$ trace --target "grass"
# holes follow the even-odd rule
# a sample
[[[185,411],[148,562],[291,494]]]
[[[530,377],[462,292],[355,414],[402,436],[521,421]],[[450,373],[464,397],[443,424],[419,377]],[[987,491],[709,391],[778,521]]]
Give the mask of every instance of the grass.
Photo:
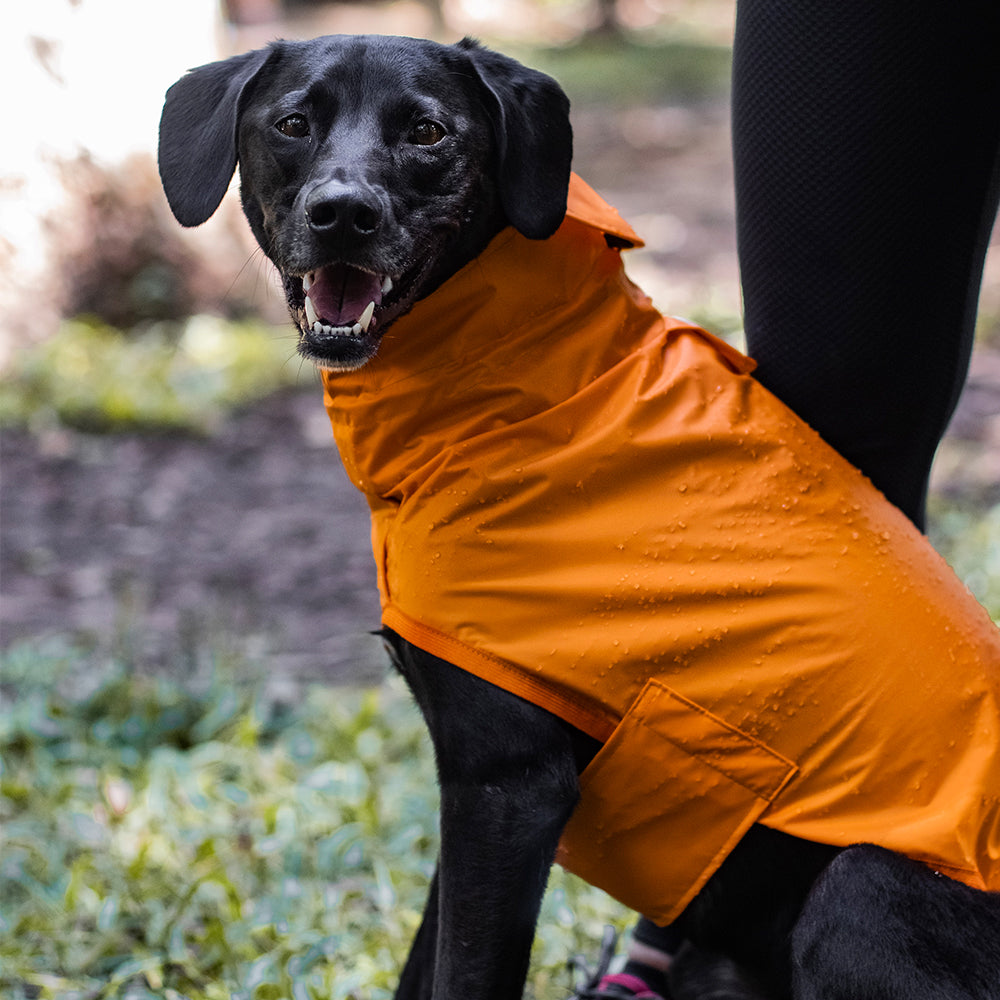
[[[169,998],[255,1000],[390,996],[420,914],[437,847],[436,796],[432,759],[421,722],[407,695],[393,684],[377,690],[306,689],[293,706],[268,697],[262,681],[239,679],[224,667],[202,683],[153,677],[73,649],[29,644],[10,651],[3,662],[4,700],[0,710],[2,859],[0,866],[0,994],[7,998]],[[566,994],[565,958],[576,950],[593,951],[603,923],[626,917],[605,895],[558,871],[550,887],[534,957],[530,991],[540,997]]]

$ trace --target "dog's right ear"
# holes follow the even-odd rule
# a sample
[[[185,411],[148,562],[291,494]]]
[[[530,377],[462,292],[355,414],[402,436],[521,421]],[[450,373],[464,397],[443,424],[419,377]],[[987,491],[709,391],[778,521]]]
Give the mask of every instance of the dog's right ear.
[[[206,221],[218,208],[234,174],[238,158],[237,127],[242,93],[271,55],[271,49],[260,49],[192,69],[168,89],[160,122],[158,156],[160,176],[171,210],[182,226],[197,226]]]
[[[509,222],[522,234],[531,239],[546,239],[557,230],[565,215],[572,157],[572,130],[569,117],[569,99],[555,80],[510,58],[483,47],[467,37],[456,45],[469,59],[482,85],[498,148],[498,175],[501,203]]]

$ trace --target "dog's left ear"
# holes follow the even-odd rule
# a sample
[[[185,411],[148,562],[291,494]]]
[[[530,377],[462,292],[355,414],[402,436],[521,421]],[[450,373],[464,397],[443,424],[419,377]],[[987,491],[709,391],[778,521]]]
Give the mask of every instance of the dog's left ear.
[[[565,214],[572,153],[572,131],[569,118],[569,100],[557,82],[543,73],[528,68],[510,58],[482,47],[472,39],[465,39],[456,45],[470,60],[482,84],[498,147],[500,200],[508,220],[524,236],[533,239],[545,239],[552,235],[562,222]]]
[[[272,50],[262,48],[191,70],[168,89],[160,123],[158,158],[161,180],[171,209],[182,226],[196,226],[206,221],[219,206],[233,176],[237,163],[237,126],[241,96],[269,57]]]

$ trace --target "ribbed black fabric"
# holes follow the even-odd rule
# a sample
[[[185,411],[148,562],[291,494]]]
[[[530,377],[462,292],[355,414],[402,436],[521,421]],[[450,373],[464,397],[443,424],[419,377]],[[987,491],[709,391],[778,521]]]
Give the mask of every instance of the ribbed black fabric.
[[[909,516],[922,526],[927,478],[933,454],[956,403],[967,372],[983,259],[996,209],[1000,168],[1000,4],[995,0],[739,0],[734,51],[733,128],[739,251],[749,352],[759,361],[758,377],[874,481]]]

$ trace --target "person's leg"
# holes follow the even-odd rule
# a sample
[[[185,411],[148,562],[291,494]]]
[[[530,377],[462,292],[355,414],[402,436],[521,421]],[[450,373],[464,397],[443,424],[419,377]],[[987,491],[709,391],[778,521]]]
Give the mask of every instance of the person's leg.
[[[733,131],[739,255],[749,353],[759,362],[758,378],[866,474],[898,506],[922,528],[927,480],[933,455],[960,394],[967,373],[983,260],[997,206],[1000,137],[1000,7],[995,0],[739,0],[734,50]]]
[[[734,48],[733,133],[739,250],[749,353],[757,360],[760,380],[866,474],[922,529],[930,463],[965,382],[983,261],[996,210],[1000,175],[1000,7],[995,0],[944,3],[933,0],[739,0]],[[641,919],[633,932],[627,967],[658,984],[679,944],[676,932]]]
[[[641,916],[632,931],[626,955],[626,962],[622,970],[623,974],[632,976],[644,983],[649,990],[663,997],[669,996],[668,979],[672,958],[683,942],[683,937],[670,927],[662,928]]]

